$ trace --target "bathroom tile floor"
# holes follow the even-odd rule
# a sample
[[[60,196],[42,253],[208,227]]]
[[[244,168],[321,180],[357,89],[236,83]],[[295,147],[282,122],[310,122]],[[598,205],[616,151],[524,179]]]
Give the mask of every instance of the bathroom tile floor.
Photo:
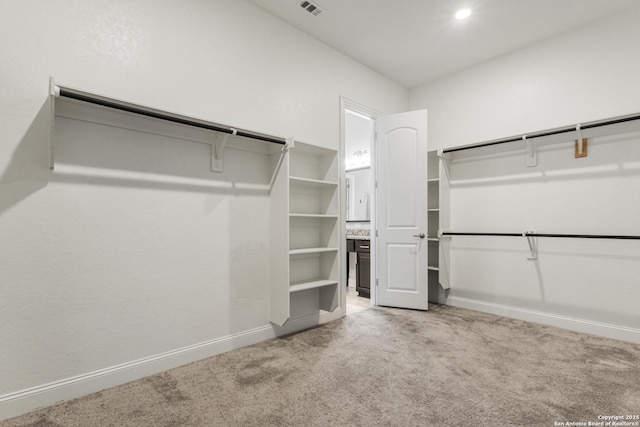
[[[346,306],[347,312],[346,314],[348,315],[367,309],[371,307],[371,300],[368,298],[358,296],[358,292],[356,291],[355,286],[349,286],[347,289],[347,302]]]

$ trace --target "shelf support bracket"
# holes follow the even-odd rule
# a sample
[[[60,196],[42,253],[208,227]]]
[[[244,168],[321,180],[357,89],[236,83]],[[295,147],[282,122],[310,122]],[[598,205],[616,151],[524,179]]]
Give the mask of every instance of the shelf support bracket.
[[[224,149],[227,143],[230,134],[216,134],[214,138],[214,142],[211,146],[211,170],[214,172],[223,172],[223,168],[224,164],[223,159]],[[237,135],[237,130],[232,128],[232,132],[231,135]]]
[[[290,137],[286,139],[286,143],[282,146],[278,160],[273,172],[272,175],[269,186],[269,191],[271,191],[277,175],[283,161],[285,155],[290,149],[294,147],[294,138]]]
[[[49,157],[49,167],[52,171],[55,166],[54,152],[55,132],[55,102],[56,98],[60,93],[59,87],[55,84],[55,80],[53,76],[50,76],[49,81],[49,97],[48,101],[49,113],[49,131],[48,135]]]
[[[533,141],[527,139],[527,134],[521,137],[524,143],[525,141],[526,151],[526,167],[533,167],[537,166],[537,152],[534,145]]]
[[[588,138],[584,138],[582,132],[580,123],[576,125],[576,130],[578,138],[575,142],[575,158],[582,158],[587,157]]]
[[[530,252],[530,254],[527,258],[527,260],[537,260],[538,258],[538,243],[537,238],[538,237],[529,235],[534,233],[534,231],[530,230],[528,230],[523,233],[524,238],[525,237],[526,237]]]

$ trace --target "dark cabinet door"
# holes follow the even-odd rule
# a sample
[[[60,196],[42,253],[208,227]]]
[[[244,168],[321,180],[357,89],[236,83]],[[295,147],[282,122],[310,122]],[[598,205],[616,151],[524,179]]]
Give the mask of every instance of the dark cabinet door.
[[[346,242],[346,284],[347,288],[349,286],[350,266],[350,254],[351,252],[355,252],[356,250],[355,240],[351,239],[347,239]]]
[[[358,291],[359,295],[369,297],[370,295],[370,252],[358,252],[358,260],[356,274],[356,279],[357,285],[356,290]]]

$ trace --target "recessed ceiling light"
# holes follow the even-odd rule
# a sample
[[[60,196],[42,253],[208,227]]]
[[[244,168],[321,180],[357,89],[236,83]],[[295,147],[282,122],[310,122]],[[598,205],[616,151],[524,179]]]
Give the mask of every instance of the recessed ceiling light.
[[[463,19],[468,18],[471,14],[471,10],[466,8],[458,11],[455,15],[456,18],[459,19]]]

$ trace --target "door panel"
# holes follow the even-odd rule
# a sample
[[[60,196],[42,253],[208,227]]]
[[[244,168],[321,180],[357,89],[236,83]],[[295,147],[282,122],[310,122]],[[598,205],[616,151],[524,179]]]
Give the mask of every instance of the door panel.
[[[407,113],[381,117],[377,121],[377,187],[376,204],[378,237],[376,248],[378,285],[377,289],[377,303],[381,305],[426,310],[428,305],[427,284],[427,204],[427,117],[426,109]]]
[[[415,244],[387,244],[387,258],[388,290],[415,292],[417,291],[417,272],[418,260],[417,258],[418,252]]]
[[[417,156],[418,149],[417,144],[417,135],[415,129],[401,128],[389,132],[386,136],[387,142],[384,146],[387,165],[394,172],[387,175],[387,179],[382,184],[388,196],[386,223],[386,227],[417,227],[416,204],[418,195],[412,192],[415,188],[415,183],[418,177]],[[412,160],[407,162],[408,158]]]

